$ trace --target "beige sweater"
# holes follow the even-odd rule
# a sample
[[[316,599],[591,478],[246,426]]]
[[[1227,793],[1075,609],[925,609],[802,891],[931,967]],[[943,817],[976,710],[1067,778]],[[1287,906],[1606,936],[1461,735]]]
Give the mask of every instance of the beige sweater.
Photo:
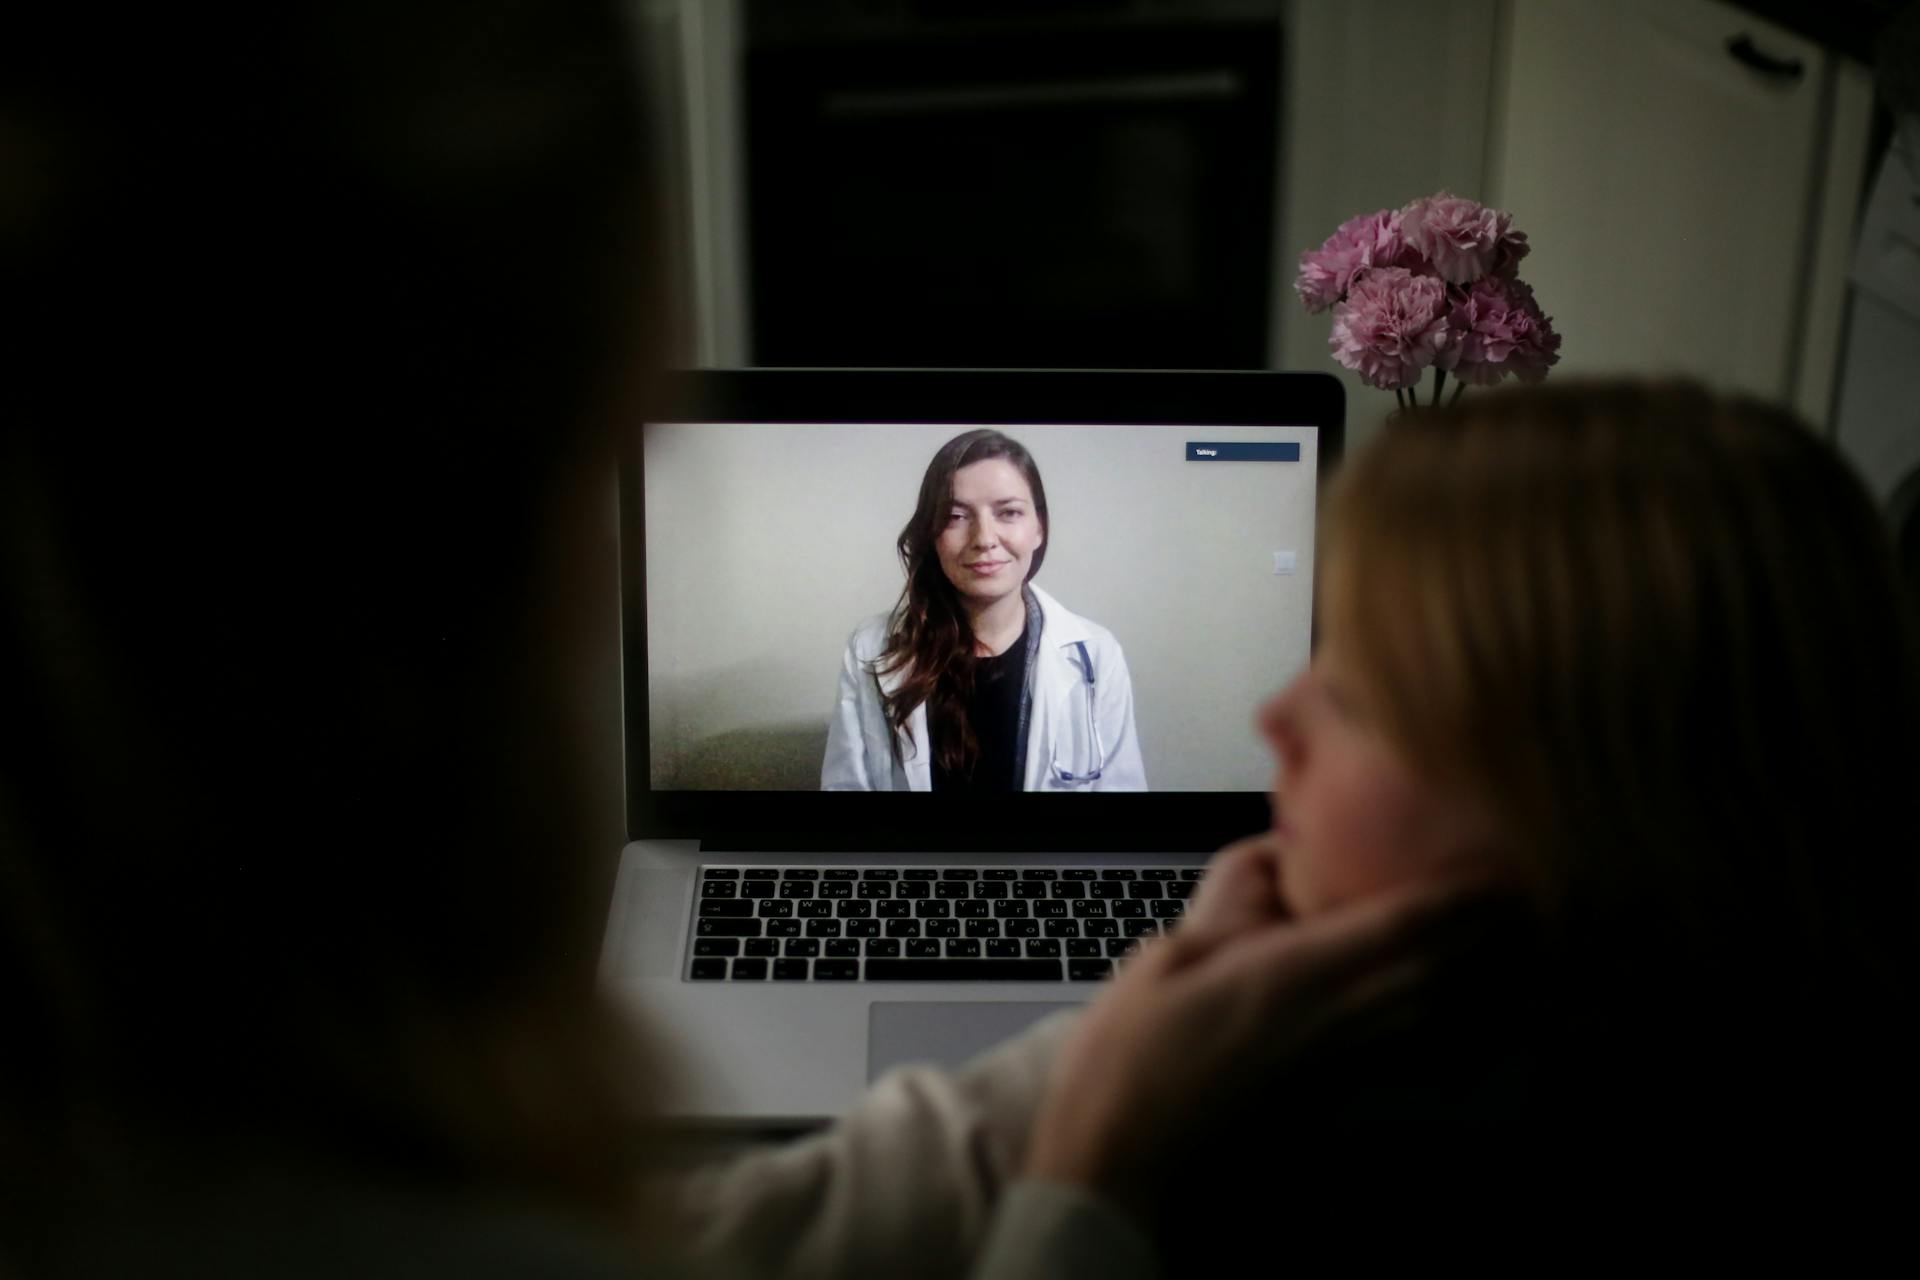
[[[824,1132],[790,1145],[745,1156],[680,1180],[672,1191],[681,1242],[689,1261],[732,1274],[793,1280],[848,1276],[903,1276],[987,1280],[1098,1275],[1104,1280],[1130,1280],[1155,1273],[1149,1242],[1130,1221],[1083,1190],[1015,1180],[1051,1062],[1078,1013],[1057,1013],[954,1073],[926,1065],[896,1069],[877,1081],[860,1104]]]

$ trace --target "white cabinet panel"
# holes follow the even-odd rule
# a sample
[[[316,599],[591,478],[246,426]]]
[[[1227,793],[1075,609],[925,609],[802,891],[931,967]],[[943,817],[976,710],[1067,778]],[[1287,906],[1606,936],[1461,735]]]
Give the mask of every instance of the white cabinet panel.
[[[1604,371],[1681,372],[1776,398],[1790,393],[1822,125],[1821,99],[1828,61],[1816,45],[1713,0],[1586,2],[1582,0],[1513,0],[1508,5],[1507,81],[1493,146],[1494,199],[1529,235],[1535,251],[1521,269],[1565,339],[1558,374]],[[1734,59],[1727,41],[1744,32],[1769,57],[1799,60],[1805,71],[1796,79],[1767,75]]]

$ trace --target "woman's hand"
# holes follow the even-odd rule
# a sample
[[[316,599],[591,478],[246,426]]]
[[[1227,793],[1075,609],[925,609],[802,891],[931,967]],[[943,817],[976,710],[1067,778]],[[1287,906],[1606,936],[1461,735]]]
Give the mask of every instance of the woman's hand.
[[[1277,854],[1270,837],[1258,837],[1230,847],[1217,857],[1178,932],[1144,947],[1093,1002],[1056,1062],[1028,1149],[1025,1176],[1090,1186],[1143,1221],[1180,1145],[1196,1126],[1218,1121],[1222,1109],[1253,1100],[1252,1092],[1280,1065],[1331,1027],[1417,989],[1435,967],[1447,941],[1477,917],[1465,908],[1488,896],[1483,876],[1417,883],[1305,921],[1289,921],[1277,892]]]

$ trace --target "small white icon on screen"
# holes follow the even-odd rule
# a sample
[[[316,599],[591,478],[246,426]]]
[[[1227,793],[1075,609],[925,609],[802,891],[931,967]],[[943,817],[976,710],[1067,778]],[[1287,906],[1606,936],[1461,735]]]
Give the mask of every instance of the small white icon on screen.
[[[1289,550],[1275,550],[1273,554],[1273,574],[1278,575],[1289,575],[1295,573],[1297,565],[1297,557],[1296,552]]]

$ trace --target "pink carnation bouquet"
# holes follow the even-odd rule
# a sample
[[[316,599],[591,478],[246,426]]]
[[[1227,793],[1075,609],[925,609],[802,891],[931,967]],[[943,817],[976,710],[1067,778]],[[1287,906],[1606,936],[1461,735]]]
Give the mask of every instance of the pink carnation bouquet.
[[[1537,383],[1557,361],[1560,338],[1516,269],[1530,249],[1525,234],[1512,228],[1510,215],[1444,191],[1395,211],[1383,210],[1347,220],[1317,249],[1302,253],[1295,288],[1310,313],[1333,309],[1330,347],[1336,359],[1370,386],[1393,390],[1404,408],[1418,404],[1418,384],[1430,366],[1435,372],[1431,403],[1437,403],[1449,372],[1457,379],[1455,399],[1467,385],[1491,385],[1510,375]]]

